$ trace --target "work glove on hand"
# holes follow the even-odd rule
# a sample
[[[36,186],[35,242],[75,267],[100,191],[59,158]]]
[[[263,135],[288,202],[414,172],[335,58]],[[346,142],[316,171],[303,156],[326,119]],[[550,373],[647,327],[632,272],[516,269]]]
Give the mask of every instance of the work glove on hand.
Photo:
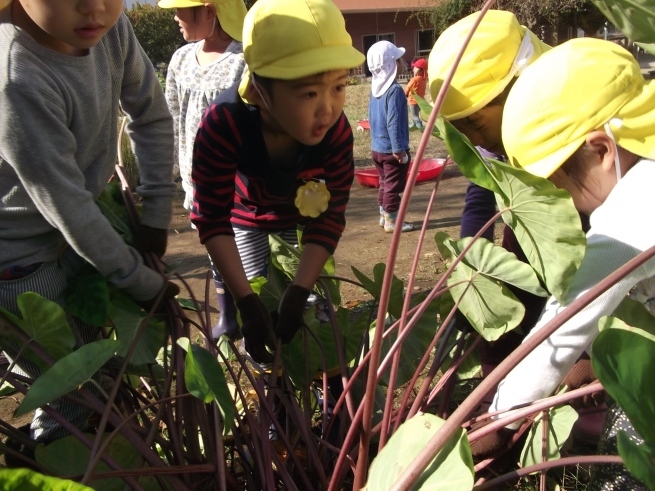
[[[173,298],[181,291],[178,285],[170,281],[166,280],[161,288],[165,290],[164,291],[163,295],[155,311],[155,312],[160,313],[165,310],[165,304],[168,299]],[[142,301],[138,301],[137,304],[143,309],[149,313],[155,306],[155,302],[159,296],[161,289],[159,293],[152,298],[148,300]]]
[[[267,345],[273,352],[275,349],[275,338],[273,330],[273,322],[270,313],[259,297],[256,293],[252,293],[236,302],[237,307],[241,315],[242,322],[241,331],[244,337],[245,349],[256,362],[261,363],[272,363],[273,359],[273,355],[266,348]]]
[[[293,338],[296,332],[300,329],[304,322],[304,313],[307,300],[311,292],[307,289],[299,285],[291,284],[285,291],[280,302],[277,313],[274,313],[275,321],[275,335],[280,338],[284,344],[289,343]]]
[[[146,225],[140,225],[139,230],[135,233],[134,240],[134,247],[143,255],[148,252],[153,252],[160,260],[166,252],[168,231],[167,229],[154,228]]]
[[[506,450],[510,448],[510,442],[515,432],[515,430],[504,428],[503,428],[486,435],[472,443],[470,445],[473,458],[477,461],[484,460],[497,454],[502,450]],[[472,430],[478,429],[488,423],[486,422],[481,422],[473,425],[471,429]]]
[[[580,358],[571,369],[561,384],[567,386],[569,391],[587,386],[597,380],[592,367],[591,360],[587,358]],[[605,391],[599,391],[570,401],[569,404],[576,409],[588,408],[597,406],[603,403],[605,398]]]

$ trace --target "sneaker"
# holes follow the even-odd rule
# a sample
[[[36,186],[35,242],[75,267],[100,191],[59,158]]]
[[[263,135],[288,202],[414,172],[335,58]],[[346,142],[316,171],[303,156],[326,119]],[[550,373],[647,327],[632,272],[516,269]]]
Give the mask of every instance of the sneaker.
[[[384,230],[386,233],[390,233],[394,231],[397,224],[396,221],[397,213],[386,213],[385,211],[384,219],[385,217]],[[414,230],[414,225],[406,222],[402,223],[401,232],[408,232]]]
[[[384,227],[385,225],[385,213],[381,205],[379,208],[380,213],[379,224],[380,227]]]

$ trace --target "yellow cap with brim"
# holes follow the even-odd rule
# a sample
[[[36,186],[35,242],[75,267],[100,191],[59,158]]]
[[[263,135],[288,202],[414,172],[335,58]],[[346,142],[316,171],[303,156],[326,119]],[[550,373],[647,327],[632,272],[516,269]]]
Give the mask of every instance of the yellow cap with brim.
[[[591,38],[578,38],[566,42],[545,54],[524,72],[513,87],[504,106],[502,129],[502,139],[510,162],[535,175],[547,178],[565,162],[584,142],[589,133],[609,123],[617,145],[641,157],[655,159],[655,84],[644,79],[638,63],[630,53],[615,43]]]
[[[366,57],[352,46],[352,39],[346,30],[343,16],[332,0],[258,0],[250,10],[245,19],[243,33],[244,57],[251,73],[270,78],[286,80],[296,79],[333,70],[354,68],[362,64]]]
[[[160,0],[157,5],[161,8],[188,8],[202,6],[207,3],[211,3],[215,6],[218,19],[223,30],[232,38],[238,41],[242,41],[242,36],[243,24],[247,11],[245,4],[243,0]]]
[[[467,117],[486,106],[504,90],[523,68],[535,60],[550,47],[541,41],[528,29],[520,25],[513,13],[500,10],[489,10],[481,21],[463,55],[452,81],[440,112],[446,119],[455,120]],[[429,56],[428,63],[428,73],[431,97],[435,99],[459,52],[480,12],[465,17],[445,30],[437,40]]]

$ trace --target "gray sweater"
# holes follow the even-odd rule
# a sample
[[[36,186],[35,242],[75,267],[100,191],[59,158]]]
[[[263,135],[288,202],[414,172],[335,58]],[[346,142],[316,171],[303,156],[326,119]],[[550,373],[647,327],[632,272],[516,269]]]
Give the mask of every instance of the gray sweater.
[[[11,23],[8,8],[0,11],[0,270],[13,265],[23,265],[54,260],[67,243],[109,280],[137,300],[153,298],[164,282],[161,276],[144,266],[138,252],[125,244],[104,217],[94,201],[104,188],[114,169],[118,128],[119,104],[131,119],[128,129],[138,161],[141,185],[136,190],[143,199],[143,224],[166,229],[170,222],[175,185],[172,180],[173,158],[173,126],[163,93],[150,62],[135,37],[128,19],[123,14],[118,22],[86,56],[76,57],[61,54],[41,46],[26,32]]]

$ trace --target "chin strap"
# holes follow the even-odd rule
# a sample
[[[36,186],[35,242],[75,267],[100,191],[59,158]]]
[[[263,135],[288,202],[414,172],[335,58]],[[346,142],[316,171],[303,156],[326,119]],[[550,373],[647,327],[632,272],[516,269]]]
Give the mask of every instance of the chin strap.
[[[250,80],[254,88],[260,97],[264,105],[266,110],[272,115],[272,112],[257,83],[254,74],[251,75],[251,80]]]
[[[622,127],[622,120],[618,118],[611,118],[608,122],[604,124],[604,128],[607,134],[613,142],[615,149],[615,157],[614,161],[617,181],[618,184],[622,176],[618,146],[614,135],[611,129],[611,125],[618,129]]]

